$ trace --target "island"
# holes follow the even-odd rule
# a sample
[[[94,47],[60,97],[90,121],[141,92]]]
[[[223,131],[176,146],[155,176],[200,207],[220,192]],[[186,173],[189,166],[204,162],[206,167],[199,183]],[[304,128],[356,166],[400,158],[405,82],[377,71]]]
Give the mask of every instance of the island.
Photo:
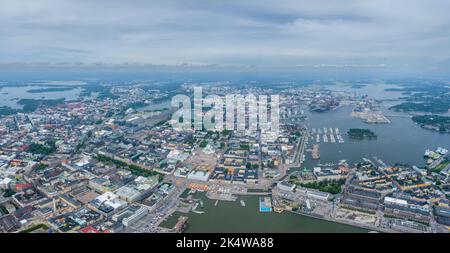
[[[447,113],[450,109],[450,88],[446,84],[438,82],[434,83],[423,84],[425,83],[419,83],[408,85],[404,87],[398,88],[387,89],[384,91],[390,91],[401,92],[405,97],[401,98],[405,101],[397,105],[395,105],[389,108],[390,110],[398,112],[416,112],[439,113]]]
[[[371,138],[369,139],[376,138],[377,138],[377,135],[373,132],[371,130],[367,129],[366,129],[353,128],[349,129],[347,133],[350,138],[354,138],[358,139]]]
[[[450,108],[450,104],[448,102],[438,101],[436,102],[419,102],[421,103],[413,102],[405,102],[391,107],[388,109],[398,112],[419,112],[440,113],[444,113],[448,112]]]
[[[54,92],[60,92],[69,91],[75,89],[75,87],[52,87],[50,88],[41,88],[33,89],[26,91],[29,93],[37,93]]]
[[[450,133],[450,117],[446,116],[434,115],[420,115],[418,116],[413,116],[412,119],[415,123],[419,124],[420,126],[424,128],[441,132],[446,132]]]

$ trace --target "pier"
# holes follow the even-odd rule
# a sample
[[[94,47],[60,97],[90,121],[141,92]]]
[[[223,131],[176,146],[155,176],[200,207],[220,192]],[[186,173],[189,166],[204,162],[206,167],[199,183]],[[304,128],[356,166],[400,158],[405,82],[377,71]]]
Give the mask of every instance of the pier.
[[[333,134],[330,134],[330,137],[331,143],[335,143],[336,142],[335,138]]]
[[[320,128],[312,128],[311,134],[312,132],[313,136],[310,138],[317,143],[323,142],[326,143],[333,143],[338,144],[344,143],[344,140],[340,132],[339,128],[335,127],[335,128],[331,127],[327,128],[328,127],[324,127]],[[323,134],[322,132],[323,129]]]
[[[314,144],[313,146],[312,153],[312,159],[316,160],[320,159],[319,145],[318,144]]]
[[[188,217],[184,216],[180,216],[177,223],[176,224],[173,229],[175,233],[182,233],[187,227],[187,225]]]
[[[230,201],[234,201],[238,198],[237,197],[231,194],[224,194],[211,192],[207,192],[206,196],[211,199],[216,200]]]

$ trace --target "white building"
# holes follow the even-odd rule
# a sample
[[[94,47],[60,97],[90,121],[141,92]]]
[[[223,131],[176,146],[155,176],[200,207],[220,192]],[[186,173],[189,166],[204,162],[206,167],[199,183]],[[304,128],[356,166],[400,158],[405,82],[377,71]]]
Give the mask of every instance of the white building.
[[[134,206],[131,206],[127,209],[119,213],[115,214],[112,216],[112,220],[117,222],[121,220],[123,225],[126,227],[131,225],[135,223],[148,214],[149,210],[145,207],[137,205],[132,205]]]
[[[5,190],[9,188],[9,185],[13,180],[9,178],[4,178],[4,179],[0,181],[0,188]]]
[[[186,178],[188,174],[189,170],[185,167],[180,167],[182,168],[177,168],[174,173],[175,176],[177,177]]]
[[[101,208],[102,206],[106,206],[112,208],[114,213],[126,207],[128,204],[126,201],[119,199],[119,196],[111,192],[107,192],[99,196],[89,203],[93,206],[97,208]]]
[[[205,182],[208,181],[209,177],[210,177],[211,173],[207,171],[195,170],[188,174],[188,179],[201,181]]]
[[[384,203],[387,204],[391,204],[403,206],[407,206],[408,204],[408,202],[406,200],[402,199],[395,198],[389,197],[386,196],[384,200]]]
[[[129,202],[134,202],[138,200],[145,194],[158,185],[158,176],[148,177],[148,178],[140,176],[139,176],[131,183],[124,186],[123,186],[116,191],[116,193],[120,198],[125,200]]]
[[[295,184],[292,184],[288,182],[282,181],[283,182],[278,182],[278,184],[277,185],[280,190],[286,191],[290,191],[290,192],[294,191],[294,190],[296,186]]]
[[[120,198],[125,200],[129,202],[133,202],[137,200],[138,200],[141,195],[141,192],[129,186],[125,186],[127,185],[123,186],[116,191],[116,193]]]
[[[122,220],[122,224],[127,227],[127,226],[131,225],[135,223],[143,217],[148,214],[148,209],[144,207],[140,207],[135,213],[130,216],[125,218]]]

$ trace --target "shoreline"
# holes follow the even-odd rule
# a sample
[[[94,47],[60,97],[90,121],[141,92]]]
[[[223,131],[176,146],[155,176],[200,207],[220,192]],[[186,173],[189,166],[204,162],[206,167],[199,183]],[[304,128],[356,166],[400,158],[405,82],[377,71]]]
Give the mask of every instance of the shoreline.
[[[310,214],[295,212],[293,211],[283,210],[283,212],[277,212],[273,211],[266,214],[285,216],[291,214],[295,215],[292,217],[301,217],[309,219],[311,223],[309,225],[316,223],[319,221],[328,223],[333,226],[336,225],[343,226],[347,226],[351,228],[362,230],[368,230],[364,232],[360,231],[337,231],[329,232],[325,231],[322,233],[360,233],[387,232],[395,232],[393,231],[385,231],[382,229],[344,221],[332,219],[328,219],[324,217],[320,217]],[[249,205],[242,207],[239,203],[238,199],[235,201],[225,201],[229,203],[232,202],[238,204],[240,209],[241,208],[246,210],[243,212],[251,212],[250,215],[265,214],[260,212],[256,210],[252,210],[250,201],[246,201]],[[169,220],[172,216],[176,216],[171,219],[176,219],[179,215],[183,215],[177,210],[173,210],[173,212],[166,216],[166,217],[160,224],[160,228],[161,227],[165,229],[167,228],[161,225]],[[200,217],[208,213],[214,215],[214,211],[218,209],[213,209],[209,210],[205,210],[206,212],[202,214],[198,214],[191,211],[187,214],[191,220],[191,215],[200,216]],[[293,232],[288,230],[284,231],[274,232],[275,233],[321,233],[323,232],[311,231],[297,231]],[[209,199],[205,195],[205,198],[212,202],[212,208],[223,208],[223,205],[214,206],[214,200]],[[248,197],[253,198],[257,198],[260,196],[246,195],[244,196]],[[250,231],[243,233],[254,233],[258,229]],[[223,232],[230,232],[226,228]],[[183,232],[186,233],[198,233],[196,232]],[[270,219],[266,221],[270,224]],[[245,225],[245,222],[242,224]]]

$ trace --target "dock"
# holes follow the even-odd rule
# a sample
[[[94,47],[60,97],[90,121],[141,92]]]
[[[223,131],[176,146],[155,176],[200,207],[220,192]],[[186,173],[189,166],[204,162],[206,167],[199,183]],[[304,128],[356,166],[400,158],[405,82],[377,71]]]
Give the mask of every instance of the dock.
[[[236,201],[237,197],[231,194],[223,193],[207,192],[206,196],[210,199],[216,200],[231,201]]]
[[[175,233],[180,233],[185,232],[183,231],[187,228],[188,222],[188,217],[184,216],[180,216],[177,223],[176,224],[173,229]]]
[[[332,143],[335,143],[336,142],[335,138],[333,134],[330,134],[330,139]],[[331,128],[330,127],[330,129],[331,129]]]
[[[342,136],[338,127],[332,128],[334,127],[321,127],[319,128],[313,128],[312,131],[313,136],[311,136],[311,140],[314,140],[314,134],[315,136],[315,142],[318,143],[322,142],[327,143],[336,143],[334,144],[340,143],[338,144],[344,143],[344,140]]]
[[[320,159],[319,145],[318,144],[314,144],[313,146],[312,153],[312,159],[316,160]]]

